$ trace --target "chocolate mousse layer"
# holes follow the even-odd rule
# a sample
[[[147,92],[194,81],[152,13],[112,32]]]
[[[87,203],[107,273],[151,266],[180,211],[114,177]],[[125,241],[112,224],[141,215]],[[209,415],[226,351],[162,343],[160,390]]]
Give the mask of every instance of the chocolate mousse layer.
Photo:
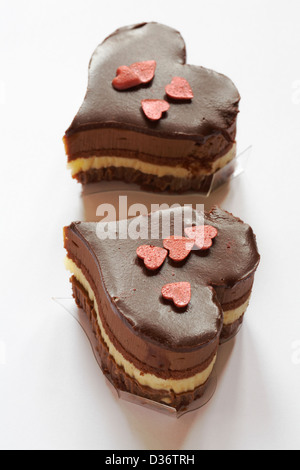
[[[177,178],[190,181],[203,175],[207,178],[234,157],[234,151],[236,131],[236,121],[240,96],[235,86],[230,79],[221,74],[205,68],[187,64],[185,43],[179,32],[167,26],[156,23],[144,23],[118,29],[99,45],[92,56],[89,66],[89,76],[87,92],[82,105],[64,137],[65,147],[73,177],[84,183],[91,181],[105,179],[105,169],[114,165],[98,160],[95,167],[95,157],[105,157],[126,158],[126,168],[133,168],[148,176]],[[111,83],[118,67],[148,60],[155,60],[157,65],[154,78],[149,84],[122,91],[116,90]],[[165,96],[165,87],[177,76],[186,79],[193,90],[194,98],[186,101],[176,101]],[[141,108],[141,100],[164,99],[169,102],[170,108],[163,118],[153,122],[146,117]],[[170,170],[168,174],[162,175],[143,170],[130,165],[135,159],[161,167],[182,168],[188,170],[188,175],[180,176]],[[74,165],[75,160],[86,160],[85,164]],[[152,180],[153,186],[160,190],[158,181]],[[123,168],[121,161],[115,168]],[[87,173],[85,179],[81,173]]]

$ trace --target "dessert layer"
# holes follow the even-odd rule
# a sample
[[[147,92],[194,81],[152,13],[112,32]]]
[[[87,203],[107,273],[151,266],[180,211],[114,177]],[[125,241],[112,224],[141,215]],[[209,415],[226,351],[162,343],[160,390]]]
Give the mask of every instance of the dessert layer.
[[[243,304],[236,308],[230,310],[224,311],[224,316],[223,327],[232,324],[242,317],[246,311],[249,305],[250,299],[250,295],[247,300]]]
[[[123,368],[126,374],[138,381],[141,385],[149,387],[156,390],[162,390],[173,391],[177,394],[193,390],[197,387],[205,383],[211,373],[217,357],[215,355],[208,367],[201,372],[184,379],[174,379],[172,378],[164,379],[153,374],[145,373],[140,370],[132,363],[125,359],[123,355],[119,352],[109,338],[101,321],[99,310],[95,294],[89,283],[81,271],[71,259],[66,259],[66,268],[73,274],[80,285],[84,288],[93,304],[97,317],[97,321],[101,334],[102,338],[108,349],[110,355],[111,355],[118,366]]]
[[[182,193],[190,190],[195,191],[199,191],[206,194],[210,191],[213,175],[190,178],[175,178],[169,175],[161,177],[145,173],[129,168],[119,167],[121,168],[112,167],[108,168],[95,169],[78,173],[73,177],[83,185],[103,181],[121,181],[127,183],[136,184],[145,190],[156,191],[164,191]]]
[[[236,335],[240,328],[243,322],[244,316],[245,315],[241,315],[238,319],[233,322],[226,325],[224,323],[220,339],[220,344],[221,344],[231,339]]]
[[[166,138],[162,136],[149,135],[146,133],[114,128],[104,128],[78,131],[77,133],[64,136],[65,149],[68,156],[68,161],[70,162],[78,158],[88,158],[92,155],[97,156],[121,156],[129,158],[139,158],[141,161],[150,162],[154,164],[174,166],[179,165],[183,166],[183,163],[189,164],[202,162],[204,167],[206,161],[208,166],[209,164],[229,151],[235,140],[236,128],[235,123],[229,131],[230,140],[218,133],[206,139],[193,141],[188,139],[178,138]]]
[[[189,167],[185,168],[179,164],[177,166],[173,166],[148,162],[135,158],[129,158],[118,156],[93,156],[86,158],[78,158],[69,162],[68,166],[71,170],[73,176],[74,176],[81,172],[86,172],[92,170],[98,170],[104,168],[109,168],[113,167],[118,168],[129,168],[145,174],[157,176],[158,177],[171,176],[175,178],[190,178],[201,175],[209,175],[215,173],[218,169],[222,168],[234,158],[236,154],[236,146],[232,145],[229,151],[224,155],[210,163],[210,169],[208,164],[202,166],[200,160],[197,165],[192,163]]]

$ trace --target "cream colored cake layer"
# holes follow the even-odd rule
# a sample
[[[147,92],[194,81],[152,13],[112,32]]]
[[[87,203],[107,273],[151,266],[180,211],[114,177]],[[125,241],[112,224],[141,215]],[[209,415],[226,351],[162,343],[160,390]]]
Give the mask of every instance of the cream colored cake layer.
[[[244,314],[248,307],[250,300],[250,294],[249,296],[245,303],[242,304],[242,305],[235,309],[224,311],[224,322],[223,320],[224,325],[229,325],[233,323],[237,320]]]
[[[189,170],[183,167],[177,166],[175,167],[163,165],[158,165],[132,158],[108,156],[93,156],[86,158],[79,158],[68,163],[68,167],[71,171],[73,176],[81,172],[86,172],[93,169],[98,170],[104,168],[114,167],[117,168],[129,168],[147,174],[158,176],[158,177],[171,176],[175,178],[190,178],[193,176],[197,176]],[[222,168],[234,158],[236,154],[236,144],[234,144],[230,150],[224,155],[212,163],[210,170],[200,168],[198,175],[208,175],[215,173],[218,169]]]
[[[149,373],[143,373],[127,360],[124,357],[115,347],[111,342],[103,327],[100,317],[97,303],[94,292],[86,278],[81,270],[70,258],[66,257],[65,263],[66,267],[75,277],[88,293],[90,299],[94,304],[95,310],[97,314],[97,318],[102,337],[108,349],[110,354],[116,362],[118,366],[123,367],[127,375],[137,380],[141,385],[150,387],[153,389],[158,390],[173,391],[178,394],[193,390],[206,382],[212,371],[216,360],[216,355],[209,366],[203,371],[185,379],[164,379]]]

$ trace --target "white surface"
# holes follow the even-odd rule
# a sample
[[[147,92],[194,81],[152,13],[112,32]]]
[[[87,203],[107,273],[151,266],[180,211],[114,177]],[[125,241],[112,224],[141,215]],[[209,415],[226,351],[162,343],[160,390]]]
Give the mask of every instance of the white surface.
[[[278,1],[154,1],[34,1],[1,0],[0,5],[0,50],[1,220],[0,413],[0,447],[4,449],[255,449],[299,449],[300,389],[299,211],[300,45],[300,0]],[[252,156],[245,174],[215,196],[223,207],[251,224],[256,233],[262,260],[256,277],[253,295],[244,325],[236,340],[223,346],[217,366],[218,387],[211,401],[203,408],[177,421],[117,400],[109,391],[95,361],[89,344],[78,324],[51,297],[70,297],[68,275],[63,268],[62,226],[85,216],[79,188],[68,173],[61,139],[78,108],[85,93],[88,61],[96,45],[119,26],[151,20],[162,22],[181,30],[187,44],[189,62],[222,71],[233,79],[242,96],[238,133],[240,146],[253,144]]]

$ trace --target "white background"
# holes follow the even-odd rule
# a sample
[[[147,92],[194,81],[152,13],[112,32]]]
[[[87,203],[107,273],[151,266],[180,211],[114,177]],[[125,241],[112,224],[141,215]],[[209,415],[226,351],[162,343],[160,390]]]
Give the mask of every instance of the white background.
[[[170,449],[300,449],[300,356],[299,195],[300,153],[299,140],[300,118],[300,0],[202,1],[141,1],[1,0],[0,5],[0,97],[1,193],[0,411],[0,447],[4,449]],[[63,265],[62,228],[73,220],[82,220],[85,215],[80,187],[67,172],[62,137],[85,95],[88,62],[95,47],[117,27],[144,21],[159,21],[180,30],[187,43],[188,62],[224,72],[235,82],[242,96],[238,126],[239,148],[252,144],[253,150],[246,172],[232,183],[229,190],[222,189],[212,200],[254,226],[262,259],[256,277],[252,300],[242,330],[234,341],[223,346],[217,363],[218,387],[211,401],[201,409],[176,420],[119,400],[110,392],[96,363],[85,335],[74,319],[54,301],[52,297],[71,297],[69,281]]]

